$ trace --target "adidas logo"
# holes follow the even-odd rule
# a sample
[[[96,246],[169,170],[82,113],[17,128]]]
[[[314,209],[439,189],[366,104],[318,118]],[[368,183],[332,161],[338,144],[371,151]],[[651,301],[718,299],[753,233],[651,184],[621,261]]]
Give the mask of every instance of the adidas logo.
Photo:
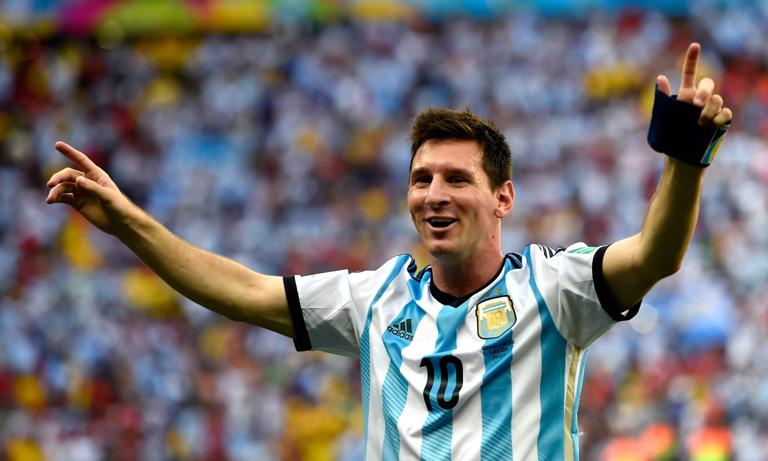
[[[397,324],[392,324],[387,327],[387,331],[396,336],[405,339],[409,342],[413,340],[413,336],[412,323],[411,319],[407,319]]]

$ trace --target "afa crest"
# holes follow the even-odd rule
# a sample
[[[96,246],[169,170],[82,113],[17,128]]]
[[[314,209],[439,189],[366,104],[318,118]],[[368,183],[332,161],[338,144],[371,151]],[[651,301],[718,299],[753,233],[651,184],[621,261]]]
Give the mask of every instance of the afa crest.
[[[500,297],[491,298],[477,304],[476,314],[477,318],[478,337],[485,339],[490,339],[498,337],[510,329],[516,322],[516,314],[510,297],[505,295]]]

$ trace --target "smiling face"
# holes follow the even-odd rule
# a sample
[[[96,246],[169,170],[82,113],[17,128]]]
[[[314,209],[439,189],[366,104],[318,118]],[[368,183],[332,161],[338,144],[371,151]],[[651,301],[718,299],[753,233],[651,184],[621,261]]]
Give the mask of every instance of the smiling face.
[[[500,238],[500,220],[511,211],[514,194],[511,181],[507,181],[494,191],[482,164],[482,150],[476,141],[449,140],[429,140],[422,145],[414,157],[410,174],[407,204],[417,231],[430,255],[441,262],[457,263],[501,253]]]

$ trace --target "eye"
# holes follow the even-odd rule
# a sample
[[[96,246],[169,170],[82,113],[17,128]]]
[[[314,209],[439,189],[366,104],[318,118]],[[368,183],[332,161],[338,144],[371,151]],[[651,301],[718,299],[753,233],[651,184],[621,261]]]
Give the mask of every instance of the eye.
[[[416,175],[411,178],[411,183],[412,185],[425,184],[429,184],[431,181],[431,177],[428,175],[421,174],[423,175]]]
[[[466,178],[462,176],[450,176],[448,179],[448,183],[453,184],[460,184],[468,182]]]

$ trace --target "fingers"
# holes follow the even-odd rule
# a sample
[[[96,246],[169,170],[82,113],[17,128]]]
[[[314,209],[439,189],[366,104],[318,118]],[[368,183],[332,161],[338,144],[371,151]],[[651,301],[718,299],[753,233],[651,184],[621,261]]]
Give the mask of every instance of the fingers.
[[[47,184],[48,187],[52,187],[60,183],[65,182],[70,182],[74,183],[77,177],[85,174],[81,171],[70,168],[64,168],[64,169],[52,175]]]
[[[698,107],[705,107],[709,102],[714,90],[715,85],[714,81],[710,78],[703,78],[699,83],[694,97],[692,103]],[[722,105],[722,98],[719,103]]]
[[[731,121],[732,121],[733,115],[731,109],[727,108],[723,108],[713,119],[713,123],[718,126],[722,126]]]
[[[75,197],[73,193],[61,193],[59,197],[59,201],[63,203],[68,203],[66,204],[74,205],[75,199]]]
[[[64,142],[59,141],[54,144],[56,149],[65,156],[74,162],[86,173],[93,171],[100,171],[100,168],[89,158],[83,153]]]
[[[114,189],[118,189],[107,173],[93,162],[88,156],[69,145],[63,142],[59,141],[55,143],[55,148],[65,156],[77,164],[78,169],[66,168],[55,174],[48,182],[48,187],[54,186],[57,182],[68,181],[75,182],[78,177],[88,177],[88,179],[97,181],[100,187],[108,187]]]
[[[52,187],[46,199],[46,203],[50,204],[55,203],[64,203],[73,204],[76,194],[82,196],[84,192],[98,198],[103,201],[108,202],[110,197],[110,190],[89,179],[82,175],[76,177],[74,181],[68,181],[60,182]]]
[[[109,201],[110,193],[111,191],[107,188],[100,185],[96,182],[90,179],[85,176],[80,176],[76,178],[75,182],[78,187],[86,191],[91,193],[103,201]]]
[[[50,190],[48,195],[46,199],[46,203],[50,204],[59,202],[72,203],[66,200],[67,197],[74,198],[74,192],[76,192],[77,188],[76,184],[73,182],[63,182],[56,185]]]
[[[733,120],[733,114],[731,109],[723,106],[723,98],[718,94],[714,94],[709,100],[707,104],[702,111],[699,120],[699,125],[703,126],[709,124],[713,124],[717,126],[722,126]]]
[[[702,109],[698,123],[703,126],[713,123],[718,126],[722,126],[732,120],[732,111],[728,108],[723,108],[724,100],[719,94],[714,94],[715,82],[710,78],[704,78],[696,85],[698,67],[701,51],[701,45],[695,42],[689,45],[684,60],[680,88],[678,92],[678,100],[690,103]],[[668,95],[668,80],[663,76],[658,76],[657,80],[660,89]]]
[[[684,90],[691,90],[695,88],[696,77],[701,47],[699,43],[694,42],[690,44],[687,50],[683,66],[681,83],[680,88],[680,93],[684,93]]]
[[[716,94],[709,98],[701,113],[698,121],[699,125],[703,126],[708,124],[712,122],[716,115],[722,110],[723,100],[721,96]]]
[[[671,87],[670,83],[668,79],[665,75],[660,75],[658,76],[657,77],[657,84],[659,88],[660,92],[661,91],[668,96],[672,95],[671,94]]]

